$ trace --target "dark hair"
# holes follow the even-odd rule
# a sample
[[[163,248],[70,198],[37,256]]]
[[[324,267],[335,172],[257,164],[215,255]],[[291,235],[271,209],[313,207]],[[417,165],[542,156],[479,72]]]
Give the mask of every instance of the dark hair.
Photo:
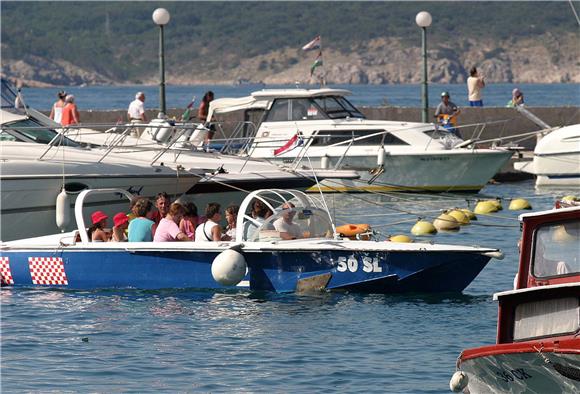
[[[58,92],[57,95],[58,98],[64,100],[66,98],[67,94],[65,91],[62,90]]]
[[[149,199],[143,198],[138,198],[135,202],[132,208],[132,212],[138,217],[144,217],[152,208],[152,203]]]
[[[209,97],[211,96],[213,99],[214,95],[213,91],[207,91],[204,95],[202,99],[202,102],[207,103],[209,102]]]
[[[471,66],[470,72],[470,76],[474,76],[477,72],[477,70],[475,66],[473,66],[472,68]]]
[[[189,216],[198,216],[198,210],[196,205],[192,202],[189,202],[185,204],[186,215]]]
[[[212,203],[208,203],[207,208],[206,206],[205,214],[208,219],[211,219],[215,214],[219,213],[221,207],[220,204],[213,202]]]
[[[169,195],[165,192],[161,192],[156,195],[155,200],[156,201],[160,198],[162,197],[168,200],[170,199]]]

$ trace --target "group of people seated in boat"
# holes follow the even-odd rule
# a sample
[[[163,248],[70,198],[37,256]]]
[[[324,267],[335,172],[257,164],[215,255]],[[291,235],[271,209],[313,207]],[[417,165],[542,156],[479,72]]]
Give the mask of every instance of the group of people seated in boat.
[[[226,208],[225,215],[227,226],[223,231],[219,223],[222,218],[222,211],[219,203],[208,203],[203,217],[198,216],[197,207],[191,202],[183,204],[176,202],[172,203],[168,194],[163,192],[158,194],[155,199],[156,210],[153,209],[153,204],[148,198],[137,198],[132,201],[130,214],[121,212],[116,214],[113,219],[114,225],[110,231],[106,231],[108,223],[108,217],[103,211],[96,211],[91,216],[92,225],[89,229],[89,236],[93,242],[148,242],[152,241],[157,242],[192,241],[201,242],[224,241],[234,241],[237,217],[239,208],[236,204]]]
[[[155,210],[150,199],[138,197],[131,202],[131,212],[127,214],[123,212],[117,213],[113,218],[113,228],[107,231],[108,217],[103,211],[96,211],[91,216],[92,225],[88,230],[89,236],[93,242],[160,242],[193,241],[199,242],[236,241],[236,228],[239,206],[230,204],[225,210],[226,227],[222,229],[220,223],[222,219],[222,210],[220,204],[213,202],[208,204],[205,210],[205,216],[198,216],[197,208],[195,204],[191,202],[186,203],[172,202],[168,194],[163,192],[158,194],[155,199]],[[309,236],[293,220],[296,213],[295,206],[290,202],[285,202],[281,207],[280,217],[264,226],[269,230],[275,231],[277,236],[283,240],[303,238]],[[245,224],[244,235],[245,240],[256,239],[255,233],[273,214],[272,210],[260,199],[254,199],[249,214],[252,219]]]

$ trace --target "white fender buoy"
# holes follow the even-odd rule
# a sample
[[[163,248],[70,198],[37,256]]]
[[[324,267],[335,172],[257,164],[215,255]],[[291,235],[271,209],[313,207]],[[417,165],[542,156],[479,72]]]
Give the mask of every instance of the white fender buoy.
[[[461,392],[467,387],[469,379],[466,373],[462,371],[456,371],[451,378],[449,386],[452,392]]]
[[[67,227],[70,222],[70,199],[67,193],[64,188],[58,195],[56,201],[56,224],[59,229],[63,232],[65,231]]]
[[[325,155],[321,157],[321,165],[320,165],[322,169],[328,169],[330,166],[330,160],[329,156]]]
[[[226,286],[233,286],[238,284],[244,277],[246,275],[247,267],[246,261],[243,255],[239,252],[233,249],[227,249],[218,254],[212,263],[211,270],[214,280],[220,284]]]
[[[385,162],[386,152],[384,148],[384,147],[381,146],[378,151],[377,156],[377,166],[380,167],[384,166]]]

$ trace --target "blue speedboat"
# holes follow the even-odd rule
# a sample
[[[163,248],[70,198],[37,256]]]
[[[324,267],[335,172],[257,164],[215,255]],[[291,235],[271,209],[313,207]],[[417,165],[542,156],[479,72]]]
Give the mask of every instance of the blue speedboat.
[[[331,217],[323,202],[298,191],[272,190],[260,190],[249,194],[241,204],[237,221],[236,242],[90,242],[86,229],[83,206],[88,196],[101,193],[114,193],[131,198],[130,193],[120,189],[84,190],[76,199],[75,213],[78,229],[72,232],[6,242],[1,245],[1,262],[2,284],[17,287],[57,287],[69,289],[130,288],[143,289],[186,288],[221,289],[248,288],[252,290],[282,292],[299,292],[317,290],[346,290],[370,293],[435,292],[460,292],[471,283],[492,257],[501,258],[501,251],[492,248],[414,243],[400,243],[343,239],[337,232]],[[292,213],[295,228],[299,229],[298,239],[282,240],[282,234],[275,230],[277,222],[290,212]],[[261,201],[273,214],[264,220],[254,218],[249,214],[251,204],[256,199]],[[282,209],[290,201],[294,207]]]

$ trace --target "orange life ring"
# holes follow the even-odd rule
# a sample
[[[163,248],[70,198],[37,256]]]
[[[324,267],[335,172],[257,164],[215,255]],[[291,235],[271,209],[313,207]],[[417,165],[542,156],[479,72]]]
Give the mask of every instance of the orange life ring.
[[[346,224],[341,226],[336,227],[336,231],[344,237],[348,237],[350,239],[358,239],[369,240],[370,236],[371,226],[368,224]],[[362,234],[362,236],[356,237]]]

